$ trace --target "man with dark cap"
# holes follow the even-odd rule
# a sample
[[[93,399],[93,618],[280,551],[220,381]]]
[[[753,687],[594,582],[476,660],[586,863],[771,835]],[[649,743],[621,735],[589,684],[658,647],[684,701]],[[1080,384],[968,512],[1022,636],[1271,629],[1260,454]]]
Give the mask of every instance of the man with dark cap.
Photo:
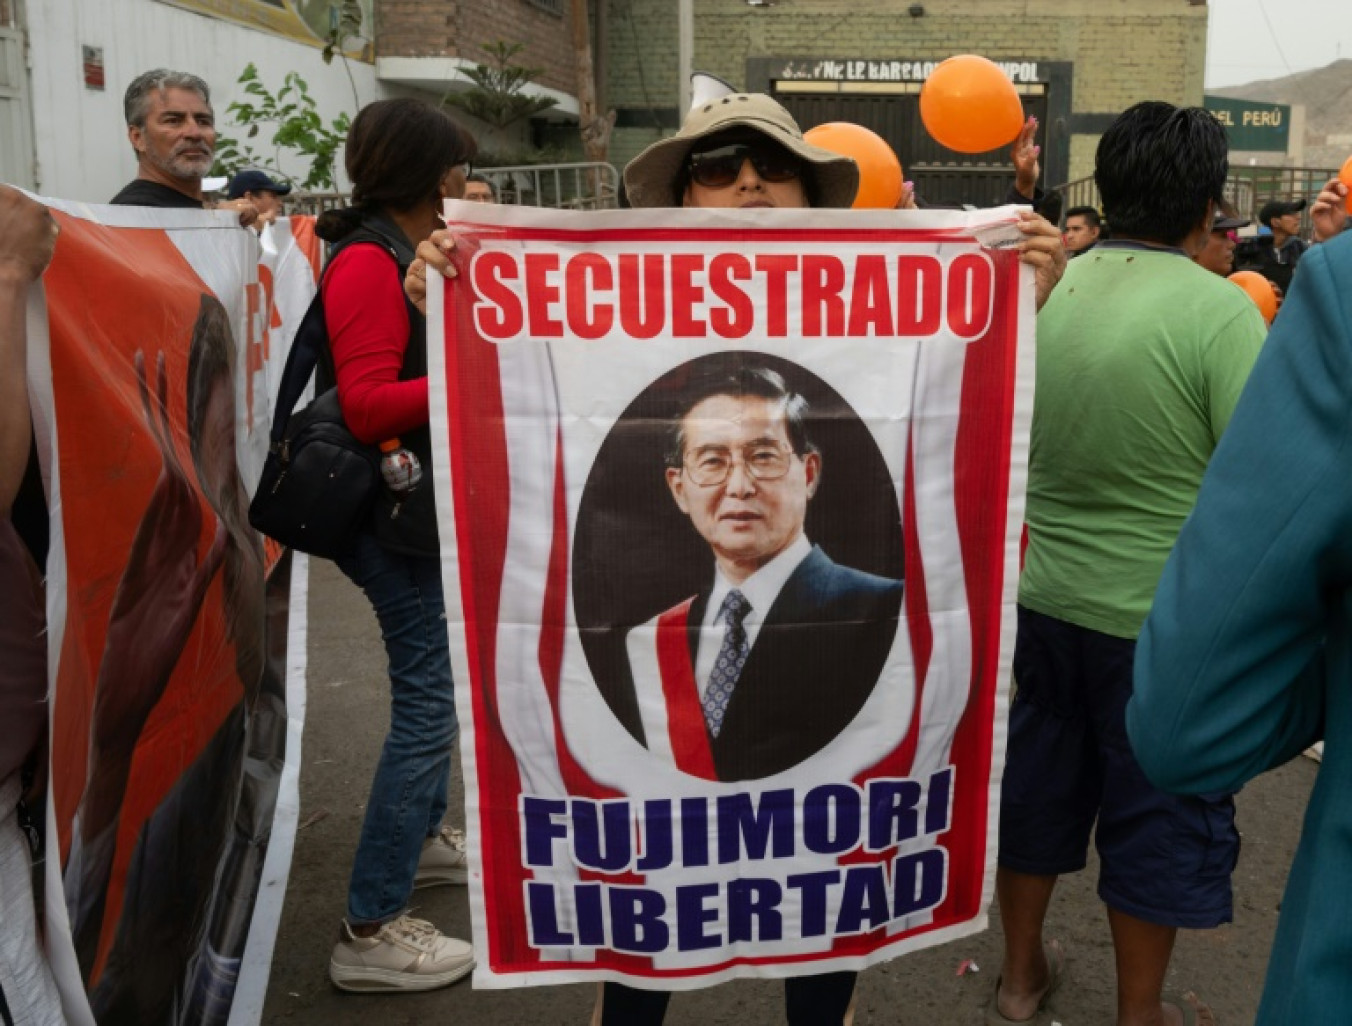
[[[1235,269],[1235,252],[1238,241],[1237,231],[1252,224],[1249,220],[1234,216],[1233,208],[1216,210],[1208,240],[1194,258],[1200,266],[1222,277],[1228,277]]]
[[[238,173],[230,179],[227,189],[227,198],[231,201],[242,199],[252,202],[259,215],[256,227],[260,227],[272,222],[284,213],[282,198],[292,191],[292,185],[279,183],[260,170],[249,169]]]
[[[1308,247],[1307,243],[1299,237],[1300,213],[1307,206],[1304,199],[1287,201],[1271,200],[1260,209],[1259,222],[1271,231],[1271,246],[1263,245],[1260,250],[1260,272],[1284,292],[1289,289],[1291,278],[1300,259]]]

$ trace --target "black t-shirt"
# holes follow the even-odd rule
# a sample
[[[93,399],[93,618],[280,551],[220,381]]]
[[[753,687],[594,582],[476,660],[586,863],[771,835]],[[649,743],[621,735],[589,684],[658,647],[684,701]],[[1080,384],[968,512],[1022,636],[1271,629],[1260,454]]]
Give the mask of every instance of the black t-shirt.
[[[126,186],[109,202],[114,205],[122,205],[165,208],[205,209],[202,202],[165,185],[147,180],[137,179]]]

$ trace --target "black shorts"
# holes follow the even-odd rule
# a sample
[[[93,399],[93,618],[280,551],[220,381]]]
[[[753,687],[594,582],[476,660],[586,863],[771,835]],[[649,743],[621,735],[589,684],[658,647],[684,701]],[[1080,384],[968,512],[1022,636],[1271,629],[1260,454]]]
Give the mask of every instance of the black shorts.
[[[1098,894],[1108,906],[1150,923],[1187,928],[1209,928],[1232,920],[1231,875],[1240,852],[1232,795],[1180,796],[1161,791],[1147,780],[1131,749],[1125,727],[1125,708],[1131,693],[1135,641],[1104,634],[1019,607],[1014,670],[1016,691],[1011,707],[1007,758],[1002,787],[999,864],[1013,871],[1037,875],[1057,875],[1085,868],[1090,830],[1098,819],[1095,839],[1101,864]]]

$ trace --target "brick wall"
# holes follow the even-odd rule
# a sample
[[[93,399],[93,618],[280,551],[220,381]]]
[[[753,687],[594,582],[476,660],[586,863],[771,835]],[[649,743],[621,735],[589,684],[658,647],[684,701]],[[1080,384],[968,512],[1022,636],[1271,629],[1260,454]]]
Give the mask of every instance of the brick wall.
[[[499,41],[524,44],[525,48],[515,61],[542,70],[535,83],[573,94],[577,93],[568,0],[562,3],[562,17],[523,0],[377,0],[376,4],[376,53],[381,56],[434,57],[461,57],[478,63],[487,60],[481,44]]]
[[[740,87],[746,85],[747,59],[769,57],[936,59],[973,51],[994,59],[1025,58],[1074,62],[1071,99],[1073,114],[1114,114],[1143,99],[1159,99],[1182,104],[1202,104],[1207,8],[1189,0],[922,0],[926,15],[915,19],[907,13],[914,0],[874,0],[845,4],[837,0],[801,0],[765,8],[752,8],[732,0],[695,0],[695,68],[717,74]],[[612,161],[619,164],[658,134],[642,121],[674,116],[678,89],[676,3],[671,0],[609,0],[608,101],[624,113],[612,147]],[[1090,174],[1096,136],[1079,132],[1071,138],[1071,179]]]

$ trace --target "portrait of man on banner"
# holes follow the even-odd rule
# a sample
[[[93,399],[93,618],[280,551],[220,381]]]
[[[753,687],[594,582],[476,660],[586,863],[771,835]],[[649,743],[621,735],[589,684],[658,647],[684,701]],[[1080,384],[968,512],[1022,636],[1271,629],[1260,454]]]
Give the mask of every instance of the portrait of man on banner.
[[[734,352],[699,358],[664,376],[620,419],[621,430],[645,436],[625,446],[638,459],[637,480],[652,484],[662,467],[663,517],[654,523],[643,509],[641,517],[664,550],[626,561],[658,584],[651,599],[632,602],[607,636],[612,651],[595,656],[595,671],[608,703],[635,738],[660,760],[696,777],[727,782],[761,779],[789,769],[821,751],[858,715],[876,684],[895,637],[901,605],[901,523],[894,489],[867,427],[818,379],[814,388],[789,383],[813,377],[804,368],[762,353]],[[817,496],[827,479],[833,486],[817,516]],[[799,387],[823,396],[816,406]],[[623,634],[623,652],[615,650],[616,634]],[[635,557],[632,544],[618,548]]]

